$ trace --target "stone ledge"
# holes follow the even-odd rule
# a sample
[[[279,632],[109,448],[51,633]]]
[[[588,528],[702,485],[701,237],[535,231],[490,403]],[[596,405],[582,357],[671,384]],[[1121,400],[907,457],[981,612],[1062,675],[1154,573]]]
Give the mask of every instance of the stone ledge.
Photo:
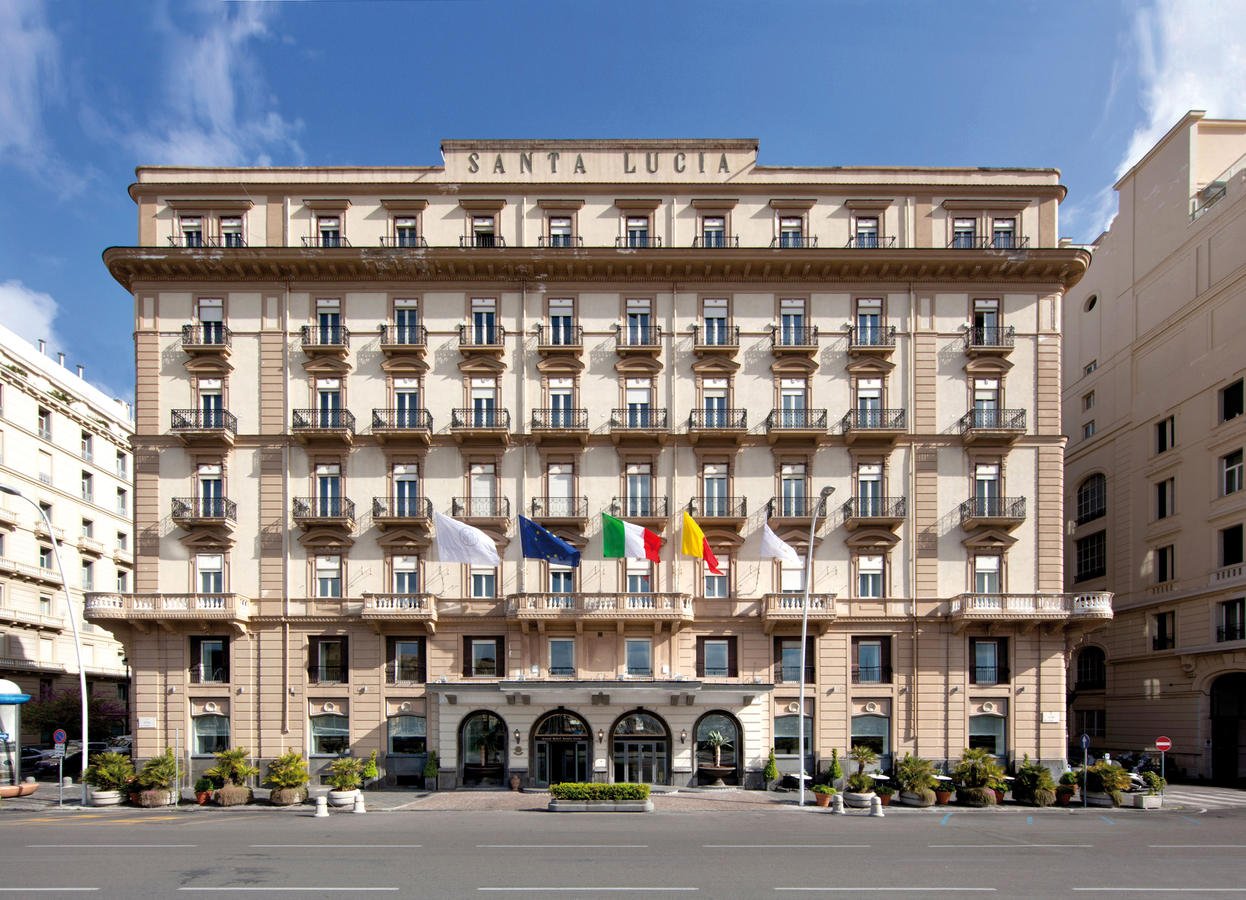
[[[639,801],[575,801],[551,799],[548,805],[548,810],[552,812],[652,812],[654,808],[651,800]]]

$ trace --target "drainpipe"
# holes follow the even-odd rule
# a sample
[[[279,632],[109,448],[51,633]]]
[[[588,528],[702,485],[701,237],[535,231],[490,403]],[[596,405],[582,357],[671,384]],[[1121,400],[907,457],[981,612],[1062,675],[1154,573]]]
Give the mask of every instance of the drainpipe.
[[[919,685],[918,642],[919,619],[917,609],[918,596],[916,539],[917,535],[912,515],[906,517],[905,527],[908,534],[910,581],[911,643],[912,668],[908,701],[909,714],[908,725],[913,743],[915,756],[921,755],[918,745],[918,707],[920,695]],[[909,294],[910,335],[908,353],[908,388],[911,401],[915,399],[915,375],[916,353],[914,337],[919,321],[915,304],[915,292],[910,281]],[[910,490],[909,496],[916,499],[916,469],[915,446],[910,443],[910,457],[908,471]]]
[[[524,416],[527,410],[526,403],[526,387],[527,379],[525,349],[526,341],[526,321],[527,275],[523,274],[520,283],[521,302],[518,320],[518,341],[516,351],[516,367],[519,416]],[[520,449],[520,475],[518,480],[517,497],[518,508],[516,514],[521,514],[525,511],[527,463],[527,453],[525,447]],[[521,552],[518,571],[518,592],[523,593],[526,589],[527,564]],[[522,212],[519,225],[522,235]]]
[[[674,350],[675,335],[678,328],[678,320],[676,312],[677,283],[672,282],[670,287],[672,304],[670,319],[670,333],[666,339],[670,342],[666,356],[672,366],[676,365]],[[670,492],[669,497],[673,500],[680,497],[678,471],[679,446],[675,444],[671,458]],[[667,402],[668,418],[672,415],[675,409],[675,372],[671,372],[671,377],[664,379],[667,387]],[[680,554],[676,552],[671,563],[672,569],[671,591],[678,593],[680,585],[680,575],[681,565]],[[674,510],[670,514],[674,519]]]
[[[281,571],[283,612],[282,633],[282,735],[290,734],[290,693],[291,689],[289,665],[290,653],[290,607],[289,598],[290,586],[288,578],[290,545],[289,528],[282,527],[283,550]],[[278,312],[282,333],[283,372],[288,373],[290,364],[289,355],[288,327],[290,292],[290,283],[288,279],[285,283],[282,309]],[[289,499],[290,448],[288,438],[283,436],[282,450],[283,463],[282,476],[282,486],[283,520],[286,513],[284,505]],[[289,412],[289,393],[288,378],[283,378],[283,419]],[[283,435],[287,428],[283,422]]]

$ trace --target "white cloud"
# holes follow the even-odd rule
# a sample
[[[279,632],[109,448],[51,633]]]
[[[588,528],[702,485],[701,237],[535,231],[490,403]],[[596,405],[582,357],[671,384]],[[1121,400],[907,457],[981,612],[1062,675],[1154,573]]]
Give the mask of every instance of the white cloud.
[[[30,289],[17,279],[0,283],[0,323],[32,344],[36,344],[39,339],[47,340],[50,354],[65,346],[56,333],[54,323],[59,310],[58,303],[51,295]]]

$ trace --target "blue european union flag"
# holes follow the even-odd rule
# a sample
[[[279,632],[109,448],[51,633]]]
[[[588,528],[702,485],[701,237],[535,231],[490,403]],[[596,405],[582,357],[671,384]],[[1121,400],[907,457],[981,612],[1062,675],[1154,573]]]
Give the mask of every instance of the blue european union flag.
[[[519,527],[523,557],[540,559],[559,564],[575,567],[579,566],[581,555],[579,550],[540,525],[525,517],[519,516]]]

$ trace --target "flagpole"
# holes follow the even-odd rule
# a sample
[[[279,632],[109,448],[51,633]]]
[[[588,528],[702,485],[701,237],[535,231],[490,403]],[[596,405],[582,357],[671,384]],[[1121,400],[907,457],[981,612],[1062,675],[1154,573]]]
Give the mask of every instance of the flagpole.
[[[798,755],[799,807],[803,809],[805,802],[805,741],[804,736],[806,665],[806,655],[809,605],[812,576],[812,556],[818,516],[824,509],[827,501],[836,489],[832,486],[826,486],[821,491],[812,514],[806,557],[806,567],[802,607],[798,712]]]

